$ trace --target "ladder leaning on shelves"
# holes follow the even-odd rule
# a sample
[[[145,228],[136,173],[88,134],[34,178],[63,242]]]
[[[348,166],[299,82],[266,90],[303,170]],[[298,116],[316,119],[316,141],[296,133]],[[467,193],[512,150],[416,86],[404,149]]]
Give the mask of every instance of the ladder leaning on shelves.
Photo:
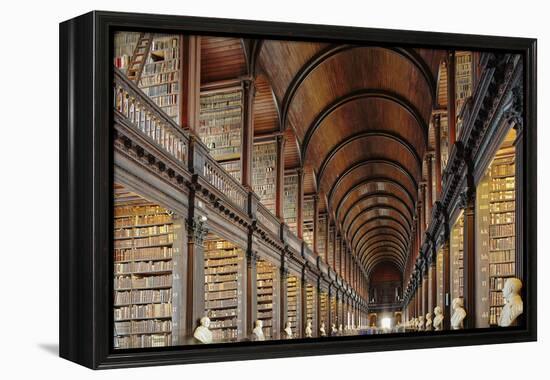
[[[147,57],[149,53],[152,42],[152,33],[141,33],[129,63],[128,68],[127,75],[129,79],[136,83],[138,83],[140,79]]]

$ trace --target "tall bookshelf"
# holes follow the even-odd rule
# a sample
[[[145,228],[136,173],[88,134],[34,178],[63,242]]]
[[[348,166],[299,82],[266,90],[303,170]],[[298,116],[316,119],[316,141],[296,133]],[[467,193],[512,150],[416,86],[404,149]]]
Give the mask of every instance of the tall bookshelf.
[[[440,138],[441,160],[441,176],[443,176],[446,167],[448,162],[450,146],[449,148],[449,139],[448,120],[447,116],[443,113],[440,118]]]
[[[284,195],[283,199],[284,203],[284,219],[289,228],[292,232],[297,233],[297,211],[298,185],[298,174],[286,174],[284,177]]]
[[[269,210],[275,214],[276,186],[277,152],[277,146],[276,142],[267,142],[265,143],[255,143],[253,149],[253,165],[252,178],[253,190],[260,198],[260,202]]]
[[[300,314],[300,310],[301,306],[300,302],[301,298],[301,286],[300,281],[297,276],[289,275],[287,278],[287,321],[289,321],[291,325],[292,330],[295,334],[299,331]]]
[[[303,206],[303,240],[309,247],[309,248],[313,249],[313,228],[314,206],[314,202],[313,198],[309,197],[304,199]]]
[[[464,219],[463,213],[461,213],[454,225],[451,231],[451,244],[450,248],[451,260],[451,293],[452,299],[464,296],[463,289],[464,268],[463,265]]]
[[[317,325],[317,291],[316,287],[308,283],[306,286],[306,314],[304,323],[304,327],[309,320],[312,324],[312,327]],[[313,336],[317,336],[317,331],[313,331]]]
[[[243,251],[231,242],[209,235],[204,247],[205,271],[205,313],[211,320],[210,328],[213,334],[213,342],[228,342],[235,341],[243,336],[242,319],[244,314],[241,290],[243,285],[244,257]]]
[[[179,77],[180,73],[179,38],[177,35],[160,34],[155,34],[152,39],[150,51],[147,57],[140,80],[137,86],[148,96],[170,117],[177,123],[179,123],[179,104],[180,98]]]
[[[473,78],[472,63],[473,53],[466,51],[456,52],[456,60],[455,69],[456,73],[455,77],[456,101],[456,111],[457,115],[460,113],[463,106],[468,97],[470,97],[472,92]]]
[[[125,204],[115,204],[114,215],[114,348],[119,349],[167,346],[172,345],[173,254],[174,228],[172,217],[166,208],[137,199]]]
[[[337,308],[336,298],[335,296],[331,296],[330,299],[330,314],[331,324],[335,324],[337,328],[338,327],[337,312],[336,308]],[[332,326],[329,326],[329,332]]]
[[[329,226],[329,230],[328,249],[327,256],[328,264],[331,268],[333,266],[334,250],[334,226]]]
[[[277,304],[278,296],[278,279],[277,275],[278,269],[273,265],[267,261],[260,259],[257,263],[257,319],[263,321],[263,331],[266,339],[271,339],[275,337],[275,333],[277,328],[278,312]]]
[[[477,227],[476,243],[478,252],[476,264],[477,275],[476,284],[479,315],[476,324],[481,327],[496,326],[498,322],[504,302],[502,295],[502,290],[505,280],[516,275],[515,260],[515,152],[513,144],[516,132],[512,130],[506,138],[487,170],[478,187],[476,203]]]
[[[319,323],[319,327],[323,322],[325,325],[325,330],[328,335],[330,327],[328,324],[329,318],[328,312],[329,310],[329,304],[328,293],[325,292],[321,290],[320,293],[320,308]]]
[[[342,246],[341,241],[341,237],[337,235],[335,243],[336,245],[335,264],[336,267],[333,269],[340,275],[341,275],[340,270],[340,266],[341,248]]]
[[[124,73],[127,71],[129,63],[139,39],[140,33],[136,32],[117,32],[114,36],[114,55],[113,53],[114,61],[114,66],[120,70]]]
[[[242,140],[241,142],[243,114],[243,91],[241,87],[233,87],[224,89],[212,91],[202,92],[200,98],[199,135],[201,139],[209,149],[211,155],[234,177],[240,181],[241,177],[240,163]]]
[[[326,227],[326,214],[321,214],[323,215],[319,215],[318,226],[317,252],[319,256],[323,258],[326,262],[326,232],[327,234]]]

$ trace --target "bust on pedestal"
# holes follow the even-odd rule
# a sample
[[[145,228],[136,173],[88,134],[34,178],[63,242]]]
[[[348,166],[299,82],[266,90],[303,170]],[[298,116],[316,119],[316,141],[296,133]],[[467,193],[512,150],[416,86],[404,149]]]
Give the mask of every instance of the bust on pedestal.
[[[256,341],[264,341],[265,339],[265,337],[263,331],[263,322],[260,320],[256,320],[255,323],[255,327],[253,330],[253,340]]]
[[[326,331],[325,324],[323,321],[320,326],[319,333],[320,331],[320,336],[322,337],[326,337],[327,335]]]
[[[194,332],[193,337],[203,344],[207,344],[212,343],[212,333],[209,329],[210,321],[210,319],[206,316],[200,319],[200,325],[196,328]]]
[[[443,329],[443,325],[444,315],[443,315],[441,307],[437,306],[434,308],[434,312],[435,316],[433,322],[433,327],[435,331],[442,331]]]
[[[343,325],[341,324],[339,324],[338,331],[338,335],[342,336],[343,334]]]
[[[287,339],[291,339],[293,338],[293,334],[290,321],[288,321],[285,323],[284,334],[284,338]]]
[[[338,331],[335,324],[333,323],[331,327],[331,336],[336,336],[338,333]]]
[[[432,315],[429,311],[426,315],[425,326],[425,331],[432,331],[433,322],[432,319]]]
[[[306,325],[305,332],[305,337],[307,338],[311,338],[312,336],[312,325],[311,321],[308,321]]]
[[[451,328],[454,330],[464,329],[464,324],[463,322],[467,314],[463,306],[463,298],[459,297],[452,300],[452,307],[453,313],[451,319]]]
[[[425,325],[424,318],[425,317],[421,315],[418,319],[417,330],[420,331],[424,331]]]
[[[502,310],[497,324],[501,327],[508,327],[513,324],[517,317],[519,317],[523,312],[523,302],[519,293],[522,287],[522,282],[517,278],[508,278],[506,281],[502,290],[502,295],[505,301],[505,304]]]

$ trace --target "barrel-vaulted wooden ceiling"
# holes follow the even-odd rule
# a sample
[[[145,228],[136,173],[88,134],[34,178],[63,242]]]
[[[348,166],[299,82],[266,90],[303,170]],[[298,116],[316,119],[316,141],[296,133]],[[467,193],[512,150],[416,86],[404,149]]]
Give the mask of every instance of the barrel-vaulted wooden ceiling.
[[[431,110],[441,104],[441,89],[437,89],[436,82],[440,75],[440,64],[444,51],[437,50],[330,44],[326,43],[267,40],[256,43],[228,38],[203,37],[202,65],[208,79],[222,80],[244,74],[245,61],[256,78],[256,95],[254,116],[255,134],[283,133],[285,137],[285,168],[290,169],[303,166],[305,170],[305,194],[318,192],[322,206],[340,226],[340,231],[368,274],[380,262],[389,262],[404,270],[419,184],[423,179],[423,157],[432,144],[433,134],[429,132]]]

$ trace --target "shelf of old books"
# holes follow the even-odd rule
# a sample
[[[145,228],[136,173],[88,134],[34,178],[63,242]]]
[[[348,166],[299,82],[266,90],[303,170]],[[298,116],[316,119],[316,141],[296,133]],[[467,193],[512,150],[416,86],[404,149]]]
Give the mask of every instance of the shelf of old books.
[[[337,305],[336,298],[335,296],[331,296],[330,299],[330,316],[331,324],[335,324],[337,328],[337,325],[338,321],[337,320]]]
[[[252,177],[253,190],[260,198],[260,202],[275,215],[276,186],[277,150],[276,142],[266,142],[264,143],[256,143],[253,148]]]
[[[300,281],[297,276],[289,275],[287,278],[287,321],[290,322],[292,330],[296,333],[298,333],[300,320],[301,301],[301,285]]]
[[[485,173],[477,188],[476,197],[476,242],[478,254],[476,264],[476,279],[477,301],[476,305],[478,312],[477,326],[482,327],[497,325],[504,302],[502,295],[502,288],[507,278],[515,276],[515,151],[513,145],[515,137],[515,131],[511,130]]]
[[[257,263],[257,319],[263,321],[263,331],[266,339],[270,339],[274,338],[279,328],[278,322],[279,314],[277,305],[279,292],[278,269],[273,265],[267,261],[260,259]]]
[[[214,342],[228,342],[235,341],[243,336],[243,329],[242,322],[244,313],[242,296],[244,265],[244,257],[243,250],[228,241],[209,234],[204,244],[205,276],[205,313],[211,320],[210,328],[212,332]]]
[[[120,70],[125,74],[129,64],[129,63],[139,39],[140,33],[136,32],[117,32],[114,36],[114,66]]]
[[[171,214],[167,209],[147,201],[126,191],[120,203],[115,196],[114,222],[114,347],[119,349],[167,346],[172,345],[172,298],[174,225]]]
[[[179,38],[177,35],[161,34],[155,34],[152,39],[150,49],[144,65],[138,85],[138,87],[158,105],[169,116],[177,123],[179,123],[179,101],[180,97],[179,80],[180,61],[179,56]]]
[[[284,220],[287,225],[292,232],[297,233],[297,208],[298,186],[298,174],[286,174],[284,177],[284,194],[283,198],[284,206]]]
[[[239,162],[241,157],[241,145],[243,102],[243,92],[241,87],[234,87],[230,88],[202,92],[200,96],[199,136],[208,148],[213,158],[222,163],[236,179],[240,180],[240,164],[238,171],[236,162]],[[234,164],[229,165],[230,162]]]
[[[309,197],[304,199],[303,206],[303,233],[302,237],[304,242],[308,245],[310,249],[313,249],[313,228],[314,206],[314,202],[313,198]]]
[[[314,327],[317,323],[317,290],[316,286],[308,283],[306,286],[306,314],[305,318],[304,325],[309,321]],[[313,335],[316,336],[317,335],[316,331],[313,331]]]
[[[317,232],[318,230],[317,249],[317,254],[321,257],[322,257],[325,262],[327,261],[325,245],[326,245],[326,215],[324,214],[320,214],[319,217],[318,223],[318,227]]]
[[[449,147],[449,136],[448,119],[446,114],[441,114],[440,121],[440,134],[441,164],[441,175],[442,177],[448,161],[450,148]]]
[[[329,226],[329,232],[328,230],[329,235],[328,244],[328,248],[326,258],[327,256],[327,264],[331,267],[333,267],[334,253],[334,226]]]
[[[464,219],[462,210],[451,230],[450,259],[451,292],[451,298],[463,297],[463,280],[464,276],[463,259],[463,251]]]
[[[467,99],[471,96],[473,84],[472,60],[473,56],[472,52],[462,51],[458,51],[456,54],[455,72],[456,71],[455,79],[456,101],[456,115],[459,115]],[[462,120],[458,119],[457,122],[457,136],[459,136],[462,128]]]

